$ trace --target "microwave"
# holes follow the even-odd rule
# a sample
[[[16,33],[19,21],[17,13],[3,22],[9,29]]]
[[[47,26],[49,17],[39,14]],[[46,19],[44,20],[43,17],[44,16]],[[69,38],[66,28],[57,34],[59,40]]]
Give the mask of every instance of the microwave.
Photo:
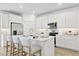
[[[57,29],[57,22],[52,22],[54,23],[49,23],[48,25],[50,30],[51,29]]]

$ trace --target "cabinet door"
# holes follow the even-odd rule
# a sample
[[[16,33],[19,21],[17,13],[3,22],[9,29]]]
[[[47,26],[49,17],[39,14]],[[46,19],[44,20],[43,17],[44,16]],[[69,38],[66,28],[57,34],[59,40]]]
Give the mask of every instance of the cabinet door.
[[[0,28],[1,30],[2,23],[1,18],[1,14],[0,16]]]
[[[77,28],[79,28],[79,10],[77,10]]]
[[[79,36],[77,36],[76,41],[76,50],[79,51]]]
[[[1,34],[0,36],[0,48],[1,46]]]
[[[9,28],[9,23],[8,14],[2,14],[1,17],[2,24],[2,28]]]
[[[57,20],[58,24],[58,28],[62,28],[66,27],[65,15],[65,13],[60,13],[59,15],[58,13]]]
[[[21,16],[16,15],[12,14],[9,14],[10,23],[11,22],[23,23],[21,22],[23,21]]]
[[[65,40],[64,36],[57,36],[56,39],[56,45],[60,47],[64,47],[64,41],[65,43],[64,38]]]
[[[72,49],[74,49],[75,51],[76,47],[76,37],[74,36],[65,36],[65,43],[64,41],[65,45],[65,48]]]
[[[37,17],[35,22],[36,22],[35,28],[36,26],[36,29],[41,29],[42,27],[41,23],[42,25],[41,21],[41,17],[38,18]]]
[[[49,19],[48,23],[58,22],[57,21],[57,14],[53,15],[49,15],[49,18],[48,21]]]
[[[41,23],[42,29],[47,29],[48,27],[48,16],[44,16],[42,17],[41,18]]]
[[[77,25],[76,12],[77,11],[70,11],[72,12],[67,12],[66,15],[66,27],[76,27]]]
[[[33,28],[33,22],[29,21],[25,21],[23,22],[24,28],[23,26],[24,30],[24,34],[26,35],[27,34],[31,34],[31,32]]]

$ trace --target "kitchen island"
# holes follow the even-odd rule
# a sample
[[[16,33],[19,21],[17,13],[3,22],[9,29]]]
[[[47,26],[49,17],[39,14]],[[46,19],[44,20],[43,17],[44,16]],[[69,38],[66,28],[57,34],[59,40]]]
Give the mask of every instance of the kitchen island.
[[[54,56],[54,37],[52,36],[47,37],[49,38],[40,38],[34,39],[37,44],[41,46],[41,55],[44,56]]]

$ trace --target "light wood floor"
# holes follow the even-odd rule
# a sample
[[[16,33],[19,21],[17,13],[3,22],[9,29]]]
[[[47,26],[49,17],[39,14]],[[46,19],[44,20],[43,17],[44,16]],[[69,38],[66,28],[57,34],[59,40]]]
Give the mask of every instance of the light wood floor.
[[[79,56],[79,52],[78,51],[68,50],[70,49],[59,48],[55,48],[55,56]],[[6,52],[5,48],[0,48],[0,56],[6,56]]]
[[[79,56],[79,52],[78,51],[68,50],[70,49],[59,48],[55,48],[55,56]]]

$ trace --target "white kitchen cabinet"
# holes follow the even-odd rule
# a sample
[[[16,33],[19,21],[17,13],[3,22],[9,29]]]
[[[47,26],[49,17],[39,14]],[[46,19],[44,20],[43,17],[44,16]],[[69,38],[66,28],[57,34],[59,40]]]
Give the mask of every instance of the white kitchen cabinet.
[[[59,35],[55,38],[58,38],[56,40],[56,44],[57,46],[69,49],[75,50],[79,50],[78,48],[79,46],[78,45],[79,41],[76,36],[67,36],[69,35],[65,36],[67,35],[63,36],[65,35]]]
[[[76,50],[76,46],[77,42],[76,44],[77,39],[76,41],[77,37],[75,36],[73,36],[71,43],[72,44],[71,49]]]
[[[35,23],[36,23],[35,27],[37,28],[35,29],[47,29],[48,27],[48,16],[39,16],[41,17],[37,17]]]
[[[77,28],[79,28],[79,10],[77,10],[77,16],[76,14],[77,18]]]
[[[4,29],[9,28],[9,21],[8,14],[4,13],[2,14],[1,15],[1,22],[2,26],[1,24],[2,28],[6,28]]]
[[[36,25],[35,24],[36,29],[41,29],[42,27],[41,23],[42,25],[41,18],[42,17],[39,17],[35,19]]]
[[[76,11],[69,11],[71,12],[67,12],[65,13],[66,19],[66,27],[73,28],[77,27],[77,20],[76,15]]]
[[[49,21],[50,20],[49,22],[57,22],[57,27],[60,28],[76,28],[77,26],[77,15],[76,17],[77,11],[72,11],[68,12],[65,12],[61,13],[51,16],[50,17]]]
[[[0,48],[1,46],[1,34],[0,36]]]
[[[1,23],[2,25],[1,20],[1,14],[0,17],[0,30],[1,28]]]
[[[58,22],[57,21],[57,14],[53,14],[55,15],[49,15],[49,18],[48,21],[49,19],[48,23]]]
[[[56,36],[56,46],[60,47],[64,47],[65,43],[64,45],[65,41],[65,37],[60,35]]]
[[[23,21],[21,16],[13,14],[9,14],[9,24],[8,22],[9,26],[10,29],[11,22],[18,23],[24,24],[23,23]]]
[[[22,21],[23,21],[21,16],[16,15],[12,14],[9,14],[9,18],[10,22],[13,22],[22,23]]]
[[[42,16],[41,19],[41,25],[42,29],[47,29],[48,27],[48,16]]]
[[[79,19],[79,18],[77,14],[78,12],[77,11],[62,12],[62,13],[58,13],[58,14],[51,14],[47,16],[48,15],[40,16],[40,17],[37,17],[37,19],[40,19],[40,21],[38,22],[38,20],[37,20],[37,24],[38,24],[37,26],[40,28],[44,28],[45,27],[46,28],[46,26],[45,23],[53,23],[53,22],[57,22],[57,26],[58,28],[76,28],[78,25],[77,25],[77,19]],[[78,21],[79,22],[79,20]],[[39,24],[39,23],[41,23]],[[79,24],[79,23],[78,24]]]
[[[65,15],[65,13],[59,13],[57,16],[57,24],[58,28],[65,28],[66,26]]]
[[[27,35],[27,34],[31,34],[31,32],[34,28],[34,23],[31,21],[25,21],[23,22],[24,28],[23,26],[24,30],[24,34]]]
[[[76,50],[79,51],[79,36],[77,36],[76,41]]]
[[[9,23],[8,14],[6,13],[0,13],[0,29],[3,29],[1,30],[0,31],[1,32],[3,33],[0,35],[0,46],[3,47],[5,39],[4,40],[4,35],[8,34],[10,32],[7,31],[6,33],[6,29],[10,28],[9,27]],[[4,30],[4,31],[3,32],[3,30]]]
[[[65,13],[61,13],[57,14],[50,16],[49,22],[51,23],[52,22],[57,22],[57,27],[60,28],[64,28],[65,26]]]
[[[66,48],[75,50],[76,48],[76,36],[65,36],[65,37],[64,41],[65,39],[64,45],[65,43],[64,47]]]

